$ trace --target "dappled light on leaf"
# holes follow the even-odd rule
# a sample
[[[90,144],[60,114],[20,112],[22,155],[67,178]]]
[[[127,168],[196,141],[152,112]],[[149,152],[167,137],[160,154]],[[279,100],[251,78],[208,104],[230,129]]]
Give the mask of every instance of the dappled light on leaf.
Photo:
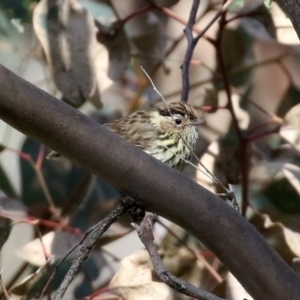
[[[27,216],[27,209],[25,205],[23,204],[21,200],[14,199],[10,198],[0,197],[0,213],[2,217],[8,218],[15,222],[22,221],[20,220],[25,220]]]
[[[226,294],[228,298],[228,299],[233,300],[247,299],[248,300],[254,300],[247,292],[234,276],[229,272],[228,273],[227,277]]]
[[[94,66],[96,56],[95,47],[97,42],[95,36],[96,30],[93,19],[89,13],[75,0],[68,0],[64,1],[58,0],[49,1],[43,0],[35,7],[33,21],[35,31],[42,45],[46,55],[48,64],[54,81],[66,98],[75,103],[81,103],[86,100],[94,94],[96,86],[96,82]]]
[[[161,26],[160,21],[157,15],[152,12],[149,12],[143,19],[144,22],[142,24],[143,27],[139,28],[134,28],[132,34],[131,39],[134,44],[142,53],[145,52],[149,51],[155,47],[159,44]]]
[[[75,235],[61,230],[55,230],[57,231],[52,231],[43,236],[42,239],[43,245],[39,238],[33,240],[20,249],[17,250],[17,254],[22,258],[27,261],[31,264],[35,266],[41,266],[45,264],[46,256],[50,256],[49,258],[57,260],[63,258],[64,256],[71,248],[79,243],[81,239]],[[79,249],[75,249],[68,258],[70,259],[74,258],[78,253]]]
[[[109,62],[108,75],[110,79],[115,80],[119,79],[123,75],[127,68],[130,60],[130,50],[128,41],[123,28],[123,23],[118,21],[113,23],[109,26],[104,26],[98,21],[96,21],[96,24],[98,31],[96,35],[98,41],[106,47],[109,53]]]
[[[294,257],[300,257],[300,234],[285,227],[282,223],[276,222],[272,222],[272,220],[266,215],[253,212],[253,213],[249,220],[254,227],[259,231],[276,250],[289,264]]]
[[[299,39],[297,35],[289,18],[287,17],[286,12],[283,11],[275,1],[272,1],[271,10],[271,14],[273,15],[273,19],[276,27],[278,40],[282,43],[289,44],[299,44]]]
[[[280,131],[280,135],[292,145],[300,152],[300,104],[297,104],[288,112],[284,118],[285,123],[283,127],[282,127]]]
[[[145,250],[141,250],[129,256],[124,258],[120,263],[120,267],[119,269],[110,282],[109,286],[112,288],[114,293],[121,296],[123,300],[137,300],[141,299],[154,300],[172,300],[172,293],[170,289],[164,283],[158,282],[154,282],[152,276],[153,268],[148,254]]]

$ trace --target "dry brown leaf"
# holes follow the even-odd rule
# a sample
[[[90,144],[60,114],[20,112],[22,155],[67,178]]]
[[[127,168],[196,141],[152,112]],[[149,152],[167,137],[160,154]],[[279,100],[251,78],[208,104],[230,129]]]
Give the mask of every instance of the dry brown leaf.
[[[296,148],[299,152],[300,150],[300,104],[298,104],[293,107],[289,111],[284,117],[285,125],[281,127],[280,132],[281,137],[283,138]]]
[[[139,51],[148,53],[150,50],[159,45],[162,31],[161,24],[160,20],[157,15],[151,12],[147,12],[146,16],[143,16],[143,23],[141,24],[142,28],[132,28],[131,37],[132,41]]]
[[[300,257],[300,234],[287,228],[281,223],[277,222],[273,222],[268,215],[264,214],[260,214],[256,212],[251,217],[249,220],[251,224],[253,224],[256,228],[266,239],[275,249],[287,262],[291,262],[294,257]]]
[[[110,79],[115,80],[119,79],[124,73],[128,67],[130,59],[130,49],[128,41],[125,33],[123,27],[123,23],[119,21],[113,22],[110,26],[106,26],[102,25],[99,21],[96,21],[96,25],[98,29],[97,36],[97,40],[106,47],[109,53],[109,64],[108,75]]]
[[[85,100],[94,95],[96,87],[96,79],[94,67],[96,56],[96,50],[97,43],[95,34],[96,30],[92,16],[75,0],[42,0],[37,5],[34,11],[33,18],[33,25],[37,36],[41,43],[46,55],[51,74],[56,85],[66,98],[75,104],[79,105]]]
[[[109,284],[110,288],[114,288],[113,292],[120,296],[125,300],[172,300],[172,290],[163,283],[157,282],[152,282],[152,275],[153,267],[148,254],[147,250],[140,250],[129,256],[122,259],[120,263],[120,267],[118,271],[114,276]]]
[[[253,300],[253,299],[247,292],[234,276],[229,272],[228,271],[226,290],[226,299],[231,300],[240,300],[242,299]]]

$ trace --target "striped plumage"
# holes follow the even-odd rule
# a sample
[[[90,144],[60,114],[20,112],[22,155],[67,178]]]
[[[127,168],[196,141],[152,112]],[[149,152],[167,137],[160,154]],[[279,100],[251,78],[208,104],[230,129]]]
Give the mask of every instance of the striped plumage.
[[[194,149],[195,144],[198,137],[198,132],[196,126],[205,121],[197,119],[195,110],[188,104],[181,102],[173,102],[167,106],[163,103],[155,107],[135,112],[126,117],[114,121],[103,125],[129,142],[140,148],[157,159],[182,172],[186,162],[180,158],[187,160],[191,160],[191,153],[190,149]],[[56,152],[51,152],[47,158],[56,158],[61,156]]]
[[[140,148],[157,159],[180,171],[182,171],[186,163],[180,157],[190,161],[191,153],[189,147],[193,150],[198,136],[198,132],[196,126],[204,122],[202,120],[198,120],[194,109],[188,104],[181,102],[175,102],[168,105],[168,109],[164,103],[159,105],[155,108],[151,108],[135,112],[128,116],[103,125],[112,131],[116,133],[129,142]],[[185,141],[190,146],[186,147]],[[171,117],[169,112],[171,112]]]

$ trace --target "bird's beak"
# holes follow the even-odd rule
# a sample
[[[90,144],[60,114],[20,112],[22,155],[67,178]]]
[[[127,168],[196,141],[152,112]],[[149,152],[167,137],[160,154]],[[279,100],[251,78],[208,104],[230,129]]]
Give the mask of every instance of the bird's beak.
[[[201,125],[199,124],[204,124],[207,122],[203,119],[198,119],[194,120],[191,124],[191,125],[196,126]]]

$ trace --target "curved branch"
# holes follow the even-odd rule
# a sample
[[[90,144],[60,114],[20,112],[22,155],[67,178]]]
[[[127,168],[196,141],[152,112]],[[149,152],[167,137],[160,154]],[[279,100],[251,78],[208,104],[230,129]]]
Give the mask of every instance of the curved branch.
[[[286,0],[282,1],[284,4],[289,17],[297,34],[299,39],[300,39],[300,5],[299,1],[291,0]]]
[[[140,206],[146,210],[154,212],[174,222],[191,233],[211,249],[255,299],[291,299],[299,299],[300,291],[300,281],[298,277],[253,227],[240,215],[218,197],[199,185],[195,182],[145,153],[119,137],[86,116],[19,77],[0,65],[0,118],[23,133],[55,150],[111,184],[123,194],[131,196],[138,201]]]
[[[179,292],[189,296],[196,299],[205,300],[224,300],[224,299],[198,288],[187,282],[178,278],[165,269],[162,262],[156,246],[154,243],[153,226],[156,215],[148,213],[140,223],[141,224],[134,223],[134,226],[140,239],[144,245],[150,257],[154,270],[160,279],[169,286]]]

